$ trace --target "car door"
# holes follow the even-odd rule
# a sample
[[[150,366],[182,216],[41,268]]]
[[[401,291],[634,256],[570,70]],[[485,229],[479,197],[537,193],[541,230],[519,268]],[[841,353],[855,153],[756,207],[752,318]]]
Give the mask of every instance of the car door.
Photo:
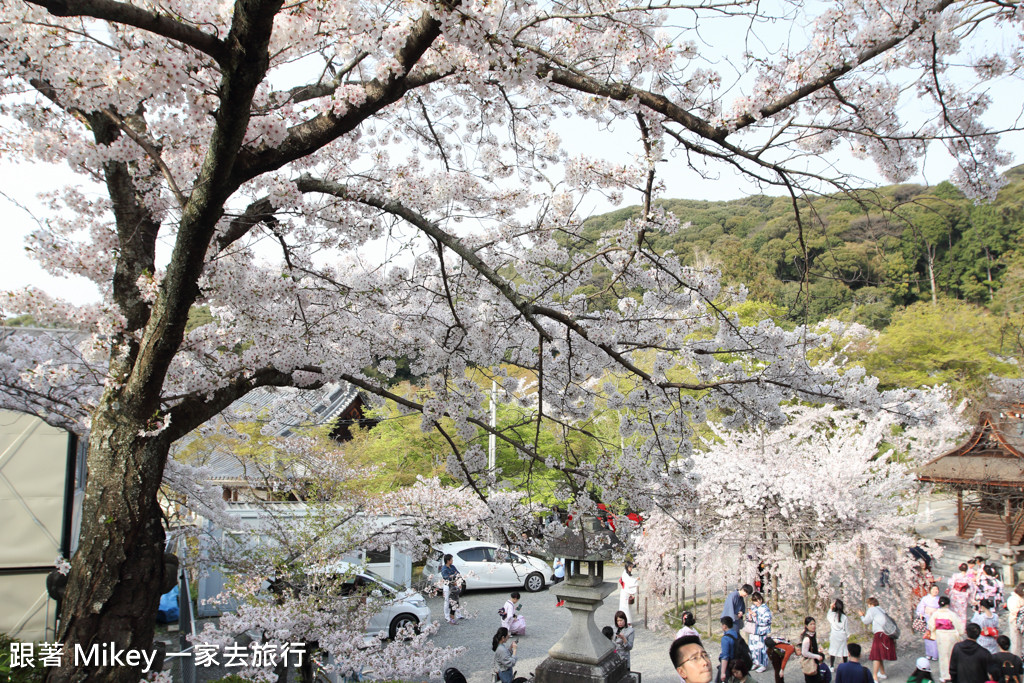
[[[493,556],[491,549],[481,546],[477,546],[460,550],[456,555],[456,567],[466,580],[467,588],[485,588],[495,586],[492,569],[494,563],[490,561]],[[475,576],[467,576],[468,572],[473,572]]]
[[[365,597],[371,616],[367,625],[367,631],[375,634],[381,631],[387,633],[395,608],[395,602],[390,590],[369,577],[358,575],[356,579],[357,588]]]
[[[497,586],[508,587],[515,587],[521,585],[524,581],[520,578],[521,566],[516,563],[516,554],[510,551],[506,548],[493,548],[494,566],[493,574],[495,578]]]

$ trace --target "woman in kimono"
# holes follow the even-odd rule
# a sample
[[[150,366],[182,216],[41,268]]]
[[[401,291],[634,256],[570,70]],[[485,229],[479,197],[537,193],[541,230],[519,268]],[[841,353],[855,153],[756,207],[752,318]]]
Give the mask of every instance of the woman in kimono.
[[[950,659],[953,647],[961,638],[964,632],[964,623],[954,611],[950,609],[950,599],[943,595],[939,600],[939,606],[928,619],[927,625],[938,645],[939,681],[949,681],[951,677],[949,669]]]
[[[966,622],[968,606],[973,602],[974,592],[974,586],[968,573],[968,567],[967,563],[960,563],[958,572],[950,577],[948,587],[946,592],[949,598],[951,610],[960,618],[961,622]]]
[[[989,599],[985,598],[980,600],[978,609],[970,621],[976,623],[982,629],[981,634],[977,640],[978,645],[987,649],[990,653],[995,654],[999,652],[997,641],[999,625],[999,618],[992,610],[993,604]]]
[[[1002,580],[998,576],[997,570],[991,565],[984,565],[982,571],[979,575],[977,594],[976,598],[980,606],[980,601],[987,598],[995,609],[996,609],[1004,603],[1004,585]]]
[[[924,640],[926,657],[931,660],[938,660],[938,647],[932,633],[927,630],[927,624],[931,615],[939,606],[939,587],[935,584],[931,584],[929,591],[919,602],[915,611],[915,615],[922,618],[926,624],[925,630],[922,634]]]
[[[755,666],[754,672],[764,672],[770,664],[765,638],[771,634],[772,615],[771,610],[764,601],[763,595],[759,592],[754,592],[751,596],[752,607],[748,616],[753,623],[754,632],[749,634],[748,643],[752,659]]]

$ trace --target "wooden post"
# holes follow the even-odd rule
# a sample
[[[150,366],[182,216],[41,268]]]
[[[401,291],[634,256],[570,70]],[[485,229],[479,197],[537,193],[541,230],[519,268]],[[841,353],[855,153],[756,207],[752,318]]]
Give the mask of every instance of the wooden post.
[[[964,523],[963,502],[963,491],[958,489],[957,494],[957,520],[958,526],[957,537],[964,537],[965,533]]]

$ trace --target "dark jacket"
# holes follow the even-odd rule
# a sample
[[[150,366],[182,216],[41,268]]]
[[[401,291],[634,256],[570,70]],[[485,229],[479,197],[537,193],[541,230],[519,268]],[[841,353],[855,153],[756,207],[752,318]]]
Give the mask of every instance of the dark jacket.
[[[967,639],[956,644],[953,649],[950,660],[949,669],[952,683],[984,683],[989,680],[990,670],[992,666],[992,656],[990,652],[973,640]]]
[[[865,667],[858,662],[849,661],[841,664],[835,669],[835,675],[834,679],[835,683],[873,683],[873,678],[871,672]]]

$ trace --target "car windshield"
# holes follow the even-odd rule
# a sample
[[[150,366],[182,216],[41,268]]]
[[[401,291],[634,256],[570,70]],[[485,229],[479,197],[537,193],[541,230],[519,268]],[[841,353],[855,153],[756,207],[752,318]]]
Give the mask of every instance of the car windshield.
[[[387,579],[369,570],[363,570],[361,573],[386,586],[396,591],[401,591],[405,588],[397,583]]]

